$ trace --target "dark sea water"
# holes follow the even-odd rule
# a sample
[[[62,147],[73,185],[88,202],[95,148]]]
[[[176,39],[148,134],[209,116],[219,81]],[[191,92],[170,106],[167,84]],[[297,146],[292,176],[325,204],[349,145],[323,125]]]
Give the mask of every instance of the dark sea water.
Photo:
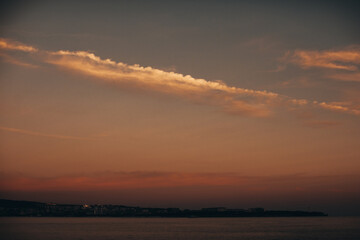
[[[233,239],[256,240],[261,239],[270,240],[311,240],[315,239],[338,240],[360,240],[360,218],[356,217],[325,217],[303,218],[36,218],[10,217],[8,218],[0,218],[0,239],[9,240],[92,240],[96,239],[103,240],[126,240],[130,239],[157,240],[169,240],[173,239],[190,240],[210,240],[215,239],[228,240]]]

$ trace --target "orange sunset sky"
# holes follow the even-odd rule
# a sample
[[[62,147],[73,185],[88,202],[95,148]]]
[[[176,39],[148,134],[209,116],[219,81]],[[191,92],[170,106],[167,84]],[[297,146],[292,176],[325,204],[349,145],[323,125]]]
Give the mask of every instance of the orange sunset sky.
[[[0,198],[66,203],[105,203],[159,207],[197,208],[219,206],[238,208],[263,207],[271,209],[321,210],[331,214],[350,215],[360,214],[360,19],[360,4],[356,1],[319,1],[315,3],[299,1],[1,1],[0,13]]]

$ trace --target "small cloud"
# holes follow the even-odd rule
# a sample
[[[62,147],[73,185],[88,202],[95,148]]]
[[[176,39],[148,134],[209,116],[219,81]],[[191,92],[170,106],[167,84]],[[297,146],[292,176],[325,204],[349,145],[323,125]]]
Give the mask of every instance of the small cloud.
[[[320,107],[324,109],[333,110],[331,111],[347,112],[351,113],[355,115],[360,115],[360,110],[358,109],[353,108],[340,105],[332,103],[321,102],[313,101],[313,104],[316,106]]]
[[[11,50],[13,50],[27,52],[31,53],[32,52],[37,52],[38,50],[37,48],[30,46],[14,41],[13,41],[6,39],[0,38],[0,49]]]
[[[296,50],[292,53],[287,55],[284,59],[295,64],[300,66],[305,69],[314,67],[319,68],[323,68],[339,70],[356,71],[358,70],[358,66],[360,63],[360,48],[359,47],[355,48],[349,48],[349,49],[334,51],[336,50],[318,51]]]
[[[310,88],[318,86],[320,84],[317,82],[312,81],[307,77],[296,77],[279,83],[277,86],[277,87],[282,88]]]
[[[359,68],[360,64],[360,46],[353,46],[340,50],[313,51],[301,50],[296,50],[293,52],[287,52],[280,60],[280,62],[287,63],[292,63],[301,67],[305,69],[312,68],[320,68],[328,71],[323,75],[328,78],[340,81],[356,82],[360,82],[360,72]]]

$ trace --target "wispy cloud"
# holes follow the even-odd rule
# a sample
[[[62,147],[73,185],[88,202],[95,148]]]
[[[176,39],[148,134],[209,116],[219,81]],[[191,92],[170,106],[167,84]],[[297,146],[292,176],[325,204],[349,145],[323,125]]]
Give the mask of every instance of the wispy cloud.
[[[301,50],[297,50],[293,52],[287,52],[280,60],[280,62],[285,63],[292,63],[301,67],[305,69],[312,68],[321,68],[328,71],[323,75],[327,78],[342,81],[356,82],[360,82],[360,46],[354,47],[349,47],[342,50],[313,51]]]
[[[360,48],[350,48],[345,50],[341,50],[335,51],[337,50],[323,51],[315,51],[297,50],[292,53],[288,53],[286,57],[290,61],[304,68],[308,68],[315,67],[319,68],[336,69],[352,71],[358,70],[358,66],[360,63]]]
[[[20,44],[7,43],[5,39],[4,46],[13,46],[8,49],[26,52],[38,52],[38,59],[49,64],[57,66],[61,69],[70,70],[83,75],[90,76],[96,79],[118,85],[124,87],[129,87],[157,92],[179,97],[194,102],[222,107],[223,111],[234,114],[238,114],[261,117],[269,116],[276,108],[283,108],[292,109],[307,106],[358,115],[360,115],[360,110],[324,102],[312,101],[304,99],[296,99],[272,92],[255,90],[237,87],[231,87],[220,81],[211,81],[173,72],[168,72],[158,69],[150,67],[143,67],[137,64],[132,65],[107,59],[102,59],[94,54],[86,51],[42,51],[32,47]],[[341,56],[343,60],[348,62],[354,57],[346,56]]]
[[[37,48],[20,43],[15,41],[10,41],[12,40],[0,38],[0,49],[13,50],[27,52],[37,52],[38,50]]]
[[[29,135],[35,136],[53,138],[57,139],[61,139],[80,140],[97,140],[97,138],[85,137],[68,136],[64,135],[48,134],[32,131],[14,128],[2,127],[0,125],[0,130],[14,133]]]
[[[137,65],[131,65],[106,59],[104,60],[91,53],[82,51],[77,52],[63,51],[59,51],[50,53],[46,61],[49,63],[87,75],[94,77],[100,80],[118,84],[122,86],[127,86],[160,92],[181,97],[196,102],[222,106],[225,111],[234,112],[241,114],[256,116],[267,116],[270,112],[267,105],[264,104],[264,100],[270,102],[278,98],[278,94],[270,92],[253,90],[228,86],[220,81],[208,81],[204,79],[194,78],[189,75],[185,75],[173,72],[168,72],[150,67],[144,67]]]
[[[16,65],[25,67],[30,68],[38,68],[39,66],[29,63],[19,60],[7,54],[3,53],[0,52],[0,56],[3,60],[3,61]]]

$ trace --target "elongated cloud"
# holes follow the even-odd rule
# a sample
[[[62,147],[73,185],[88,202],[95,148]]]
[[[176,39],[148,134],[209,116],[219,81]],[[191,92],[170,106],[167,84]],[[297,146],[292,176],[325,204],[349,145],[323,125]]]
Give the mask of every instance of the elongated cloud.
[[[270,112],[267,105],[264,105],[264,100],[270,102],[278,98],[278,94],[265,91],[259,91],[241,88],[231,87],[221,82],[212,81],[208,81],[204,79],[197,79],[190,76],[177,73],[164,71],[150,67],[144,67],[137,65],[130,65],[119,62],[115,62],[109,59],[104,60],[91,53],[81,51],[77,52],[63,51],[59,51],[50,53],[46,61],[49,63],[90,76],[94,77],[101,80],[124,86],[130,86],[182,97],[196,102],[214,105],[220,105],[227,111],[256,116],[267,116]]]
[[[23,44],[15,41],[11,41],[7,39],[0,38],[0,49],[13,50],[21,51],[26,52],[36,52],[39,50],[35,48],[34,47]]]
[[[343,50],[315,51],[297,50],[292,53],[288,52],[282,60],[286,62],[290,62],[299,66],[305,69],[310,68],[320,68],[329,70],[330,72],[324,75],[328,78],[341,81],[360,82],[360,47],[354,47]]]
[[[19,60],[7,54],[1,53],[0,51],[0,57],[3,58],[4,61],[12,64],[25,67],[30,68],[38,68],[38,66]]]
[[[61,139],[80,140],[96,140],[96,138],[81,137],[71,136],[60,135],[50,134],[46,134],[38,132],[31,131],[20,129],[15,128],[1,127],[0,125],[0,130],[14,133],[29,135],[35,136],[53,138],[57,139]]]
[[[172,72],[168,72],[150,67],[143,67],[139,65],[130,65],[108,59],[102,59],[94,54],[86,51],[43,51],[36,49],[36,59],[49,64],[57,66],[61,69],[73,71],[79,74],[89,76],[104,82],[108,82],[123,87],[130,87],[138,89],[143,89],[180,97],[193,102],[217,106],[221,107],[224,111],[234,114],[240,114],[250,116],[264,117],[269,115],[273,112],[275,108],[281,107],[290,109],[307,106],[358,115],[360,115],[360,110],[324,102],[310,101],[303,99],[295,99],[275,93],[266,91],[261,91],[229,86],[220,81],[208,81],[204,79],[195,78],[191,76]],[[13,46],[7,49],[27,52],[34,52],[29,50],[31,47],[19,44]],[[355,57],[343,57],[347,62]],[[4,40],[3,46],[12,46]]]
[[[353,48],[353,49],[334,51],[315,51],[297,50],[288,56],[292,62],[299,65],[304,68],[316,67],[321,68],[336,69],[352,71],[356,71],[360,62],[360,48]]]

